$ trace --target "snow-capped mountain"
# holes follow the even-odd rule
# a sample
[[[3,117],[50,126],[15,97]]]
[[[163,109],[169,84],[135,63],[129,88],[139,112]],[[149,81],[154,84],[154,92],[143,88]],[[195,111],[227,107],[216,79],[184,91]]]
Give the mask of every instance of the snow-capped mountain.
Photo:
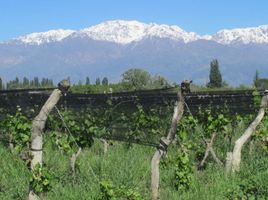
[[[254,43],[268,43],[268,25],[264,25],[262,26],[256,27],[231,29],[229,30],[226,29],[218,31],[215,35],[213,35],[211,39],[219,43],[224,44],[228,44],[241,43],[245,44]]]
[[[58,42],[68,37],[87,37],[94,40],[97,40],[113,42],[121,44],[128,44],[132,42],[137,42],[143,39],[152,37],[161,38],[167,38],[186,43],[192,42],[201,39],[208,40],[212,40],[221,44],[235,44],[239,43],[243,44],[254,43],[268,43],[268,25],[263,25],[263,26],[247,28],[227,29],[221,30],[213,35],[207,35],[201,36],[193,32],[188,32],[175,25],[171,26],[162,24],[161,25],[153,23],[148,24],[135,21],[113,20],[115,21],[107,21],[94,26],[79,30],[65,30],[61,29],[44,32],[34,33],[19,37],[11,41],[12,42],[41,45],[39,44],[54,42]]]
[[[89,37],[96,40],[100,40],[114,42],[123,44],[127,44],[135,41],[139,41],[145,38],[149,37],[168,38],[176,40],[185,42],[185,43],[189,42],[194,41],[200,38],[196,33],[190,32],[189,33],[183,30],[177,26],[159,25],[154,23],[147,24],[136,21],[128,21],[119,20],[115,21],[109,21],[102,23],[98,25],[83,29],[77,32],[78,35],[82,33],[86,34]]]
[[[107,21],[91,27],[75,31],[73,30],[65,30],[61,29],[57,30],[52,30],[45,32],[34,33],[19,37],[11,41],[13,42],[29,44],[35,44],[39,45],[45,43],[61,41],[69,36],[74,37],[84,37],[86,36],[92,39],[113,42],[123,44],[127,44],[135,41],[139,41],[145,38],[149,37],[168,38],[180,41],[187,43],[202,38],[195,33],[191,32],[187,32],[183,30],[177,26],[159,25],[154,23],[147,24],[136,21],[131,21],[116,20],[112,21]]]
[[[21,36],[11,41],[11,42],[15,42],[29,44],[35,44],[39,45],[45,43],[54,42],[58,42],[72,34],[75,31],[73,30],[67,30],[60,29],[56,30],[52,30],[45,32],[41,32],[33,33],[23,36]]]
[[[219,61],[222,74],[224,80],[233,85],[246,84],[251,84],[256,70],[259,70],[261,77],[268,76],[268,26],[261,26],[254,28],[250,28],[226,30],[222,30],[213,35],[207,35],[201,36],[195,33],[186,31],[177,26],[162,25],[151,23],[147,24],[135,21],[129,21],[115,20],[106,22],[80,30],[65,30],[61,29],[44,32],[28,34],[5,42],[0,42],[0,76],[4,81],[14,79],[16,75],[21,78],[25,76],[33,79],[34,76],[52,78],[56,81],[69,76],[75,82],[79,80],[84,80],[87,75],[94,81],[96,77],[102,77],[106,76],[111,81],[116,81],[120,80],[120,75],[129,68],[142,68],[154,74],[164,75],[169,80],[178,82],[184,79],[193,79],[195,83],[200,83],[205,84],[208,77],[210,60],[217,58]]]

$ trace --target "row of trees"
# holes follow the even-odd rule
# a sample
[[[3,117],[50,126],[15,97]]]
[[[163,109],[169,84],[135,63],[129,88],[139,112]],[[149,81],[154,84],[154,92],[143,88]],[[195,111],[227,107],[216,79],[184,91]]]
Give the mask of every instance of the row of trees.
[[[144,70],[135,68],[129,70],[122,74],[122,79],[120,83],[122,84],[125,89],[133,90],[145,89],[160,88],[164,88],[170,86],[169,82],[162,76],[153,76],[148,72]],[[226,83],[222,80],[222,76],[220,70],[219,63],[217,59],[215,59],[211,61],[210,66],[209,83],[207,85],[208,88],[220,88],[226,85]]]
[[[157,75],[155,76],[151,75],[149,72],[142,69],[137,68],[133,68],[128,70],[121,75],[122,79],[116,84],[112,84],[113,86],[116,85],[120,86],[120,88],[127,90],[136,90],[145,89],[160,88],[167,87],[170,85],[166,79],[162,76]],[[109,82],[107,76],[102,79],[98,77],[96,79],[94,84],[91,84],[89,77],[86,77],[85,85],[81,80],[80,80],[77,85],[78,86],[87,86],[91,85],[100,86],[108,86]]]
[[[101,80],[102,79],[98,77],[97,79],[96,77],[95,84],[96,85],[102,85],[107,86],[109,83],[108,79],[109,78],[105,77]],[[91,85],[90,78],[88,77],[86,77],[85,85]],[[82,81],[80,80],[78,83],[78,85],[83,85]]]
[[[20,79],[17,77],[13,80],[6,82],[5,84],[0,76],[0,90],[7,89],[18,89],[37,88],[55,87],[53,80],[48,78],[43,78],[39,79],[38,77],[34,77],[33,79],[29,79],[26,77],[22,78],[24,79]],[[107,77],[104,77],[102,80],[99,78],[96,79],[95,84],[96,85],[101,85],[108,86],[109,82]],[[79,85],[91,85],[89,77],[86,77],[86,81],[85,84],[82,83],[82,81],[79,81],[78,84]]]
[[[7,89],[16,89],[21,88],[19,89],[36,88],[41,88],[50,87],[54,87],[53,79],[43,78],[40,81],[38,77],[34,77],[33,79],[29,79],[26,77],[25,77],[21,80],[17,77],[13,80],[8,81],[5,85],[2,80],[0,76],[0,90]]]
[[[118,85],[121,85],[123,89],[130,90],[150,89],[155,88],[162,88],[170,86],[168,80],[162,76],[159,75],[153,76],[148,72],[144,70],[136,68],[128,70],[122,74],[122,78]],[[54,87],[53,79],[42,78],[40,82],[38,77],[35,77],[31,80],[25,77],[21,81],[17,76],[15,79],[8,82],[5,85],[0,77],[0,89],[8,89],[27,88]],[[210,64],[209,82],[206,87],[213,88],[219,88],[223,86],[222,76],[219,67],[219,63],[217,59],[214,59]],[[101,81],[101,78],[96,78],[95,83],[91,84],[89,77],[86,77],[85,84],[80,80],[77,85],[80,86],[85,85],[108,86],[109,82],[107,77],[104,77]]]
[[[128,70],[121,75],[122,77],[121,81],[117,85],[126,90],[136,90],[145,89],[162,88],[170,86],[169,81],[162,76],[156,75],[158,76],[153,76],[148,72],[144,70],[136,68]],[[17,76],[15,79],[8,82],[5,85],[0,77],[0,90],[3,89],[29,88],[52,87],[54,86],[52,79],[42,78],[40,82],[39,77],[35,77],[31,80],[25,77],[21,81]],[[210,64],[209,81],[206,86],[209,88],[220,88],[229,85],[223,81],[218,60],[214,58]],[[96,78],[95,83],[91,84],[89,77],[86,77],[85,84],[80,80],[77,85],[80,86],[85,85],[108,86],[109,82],[107,77],[102,78]],[[254,79],[253,84],[256,88],[260,88],[260,89],[268,87],[268,79],[260,79],[258,71],[257,70]]]

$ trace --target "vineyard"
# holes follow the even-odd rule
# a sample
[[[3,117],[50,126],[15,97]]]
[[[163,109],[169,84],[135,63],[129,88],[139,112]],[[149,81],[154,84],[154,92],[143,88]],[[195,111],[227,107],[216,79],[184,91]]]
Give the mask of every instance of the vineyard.
[[[182,199],[268,199],[268,169],[268,122],[267,109],[268,97],[267,91],[248,90],[242,91],[190,92],[177,88],[163,90],[141,91],[118,93],[94,94],[77,94],[68,92],[69,86],[64,86],[57,88],[30,90],[13,90],[0,92],[0,153],[1,157],[0,166],[0,199],[80,199],[107,200],[126,199],[130,200],[153,199],[173,200]]]

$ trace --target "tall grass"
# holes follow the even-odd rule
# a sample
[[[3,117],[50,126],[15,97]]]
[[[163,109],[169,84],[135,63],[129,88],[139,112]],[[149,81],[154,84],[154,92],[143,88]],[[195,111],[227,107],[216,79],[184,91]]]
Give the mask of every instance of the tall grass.
[[[91,148],[83,149],[82,153],[78,159],[77,172],[75,178],[71,175],[69,166],[70,154],[64,153],[57,149],[53,140],[46,135],[44,149],[44,162],[46,167],[51,170],[55,177],[52,182],[52,189],[41,197],[46,200],[64,200],[68,199],[73,200],[98,200],[100,193],[100,182],[104,180],[109,180],[114,186],[118,187],[123,186],[137,191],[145,200],[150,199],[150,162],[155,149],[151,147],[114,142],[109,148],[108,153],[104,155],[102,144],[97,139]],[[266,152],[257,145],[253,152],[249,153],[248,145],[243,151],[243,157],[241,171],[234,175],[226,176],[224,167],[219,167],[214,163],[212,159],[209,159],[204,170],[199,170],[195,167],[193,171],[191,184],[189,190],[177,191],[174,186],[174,166],[170,164],[165,165],[161,164],[161,180],[160,185],[161,199],[166,200],[218,200],[235,198],[239,193],[243,193],[251,195],[252,199],[268,199],[268,161]],[[0,145],[0,199],[26,199],[28,191],[29,179],[29,171],[23,161],[16,155],[12,154],[6,146]],[[223,138],[219,137],[214,148],[221,160],[224,161],[226,153],[228,149],[225,142],[222,142]],[[177,148],[174,144],[168,151],[164,161],[171,159],[176,155]],[[242,124],[237,128],[237,132],[241,132],[244,128]],[[196,167],[198,163],[197,159],[190,159]]]

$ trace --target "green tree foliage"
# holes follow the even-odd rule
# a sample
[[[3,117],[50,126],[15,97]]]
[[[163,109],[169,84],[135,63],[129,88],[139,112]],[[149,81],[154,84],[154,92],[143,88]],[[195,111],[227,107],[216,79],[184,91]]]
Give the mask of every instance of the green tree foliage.
[[[257,84],[259,80],[259,74],[258,70],[256,70],[253,82],[254,86],[257,87]]]
[[[39,82],[39,78],[35,76],[33,80],[28,79],[27,77],[23,77],[22,81],[17,77],[13,80],[11,80],[7,82],[6,87],[8,89],[20,89],[35,88],[39,88],[54,87],[54,84],[52,79],[44,78],[41,79],[41,82]]]
[[[86,85],[90,85],[90,81],[89,77],[86,77]]]
[[[54,83],[53,85],[53,80],[51,79],[46,78],[42,78],[41,83],[41,87],[53,87]]]
[[[213,88],[217,88],[222,87],[222,78],[221,73],[219,68],[219,64],[217,59],[214,59],[210,64],[210,69],[209,80],[210,80],[207,86]]]
[[[147,88],[145,87],[151,83],[151,75],[147,71],[140,69],[134,68],[136,69],[130,69],[124,73],[122,75],[122,83],[125,87],[125,88],[129,89],[133,89],[137,90]]]
[[[16,83],[14,84],[19,84],[19,79],[20,78],[16,77],[14,82]]]
[[[156,75],[158,76],[153,76],[148,72],[144,70],[135,68],[131,69],[130,69],[122,74],[122,79],[121,83],[123,87],[127,90],[133,90],[148,89],[165,88],[170,86],[167,80],[162,76]]]
[[[3,88],[3,83],[1,77],[0,78],[0,90],[4,89]]]
[[[30,88],[34,88],[35,87],[34,80],[31,80],[30,83]]]
[[[260,78],[256,83],[257,90],[258,89],[262,89],[260,90],[268,89],[268,79],[266,78]]]
[[[259,78],[259,74],[257,70],[256,73],[254,77],[254,81],[253,83],[255,87],[255,88],[263,90],[264,89],[268,89],[268,79],[266,78]]]
[[[102,81],[102,85],[106,85],[107,87],[108,83],[108,78],[106,77],[104,77]]]
[[[12,81],[7,82],[7,86],[5,87],[8,89],[13,89],[20,88],[20,83],[18,77],[16,77],[15,80],[10,80]]]
[[[33,81],[34,87],[39,87],[40,86],[39,79],[38,77],[34,77],[34,80]]]
[[[160,75],[153,77],[152,80],[152,84],[153,88],[162,88],[169,87],[169,84],[167,80],[162,76],[158,76]]]
[[[264,89],[268,89],[268,79],[266,78],[261,78],[259,77],[259,73],[257,69],[254,76],[253,85],[255,88],[263,90]]]
[[[99,77],[98,77],[95,82],[96,85],[100,85],[101,82]]]
[[[113,92],[117,92],[128,91],[143,89],[158,89],[170,87],[170,85],[168,81],[162,76],[156,75],[158,76],[152,76],[147,72],[143,70],[137,69],[133,69],[126,71],[122,76],[123,79],[118,83],[109,83],[107,77],[104,77],[101,82],[100,78],[97,78],[95,84],[91,84],[87,85],[87,83],[82,85],[73,85],[70,89],[71,92],[80,93],[98,93],[109,92],[111,87]]]
[[[22,84],[24,88],[28,88],[30,84],[30,82],[28,78],[24,77],[23,79],[23,83]]]

